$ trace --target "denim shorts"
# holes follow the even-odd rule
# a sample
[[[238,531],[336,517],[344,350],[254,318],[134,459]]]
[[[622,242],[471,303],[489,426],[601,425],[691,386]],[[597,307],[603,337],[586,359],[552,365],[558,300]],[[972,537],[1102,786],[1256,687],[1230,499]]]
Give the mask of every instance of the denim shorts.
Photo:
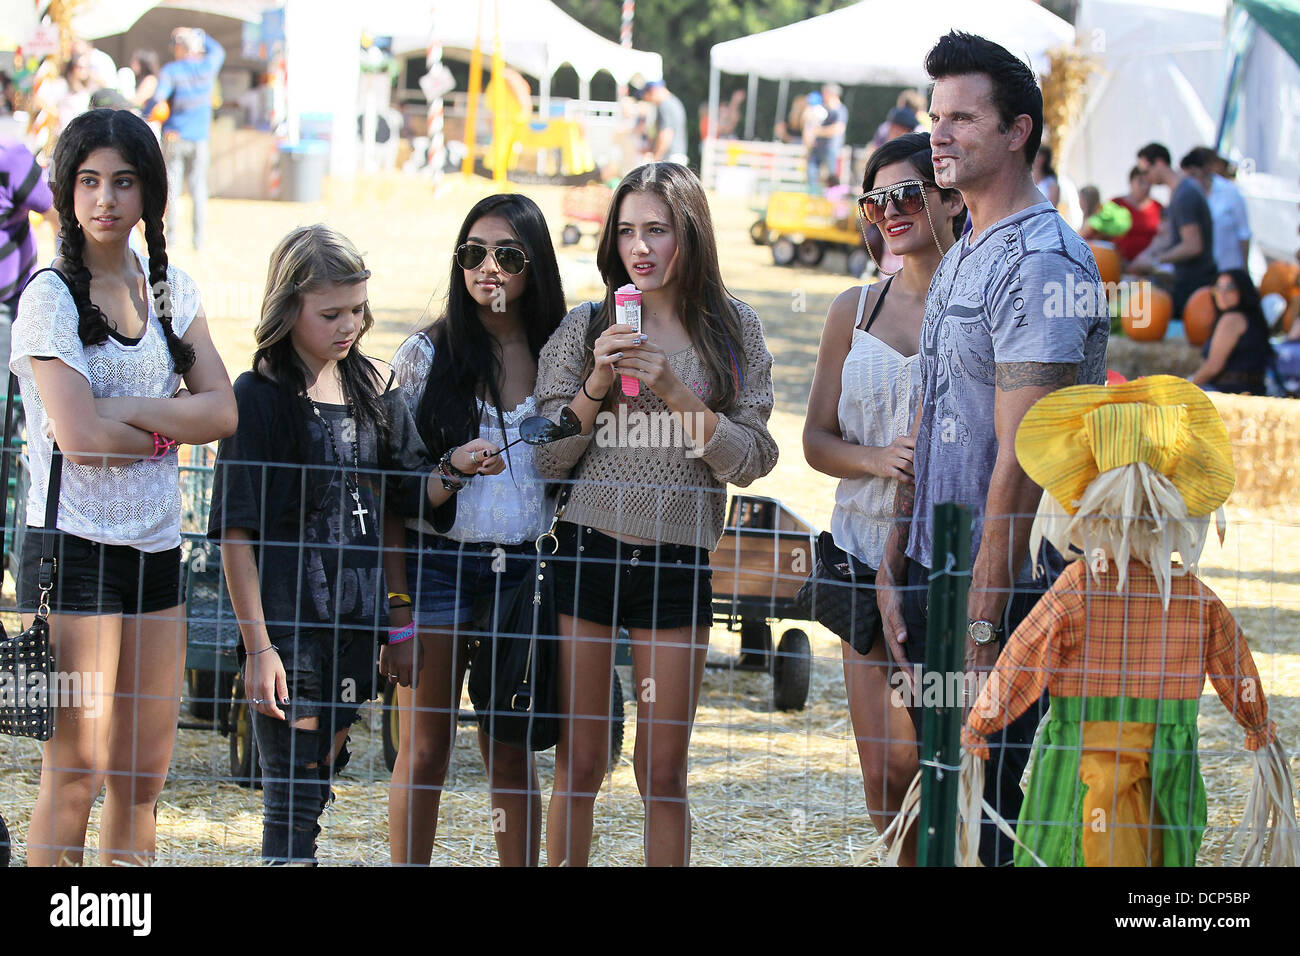
[[[180,547],[156,553],[143,552],[130,546],[100,544],[59,530],[54,550],[57,565],[54,588],[50,596],[50,610],[57,614],[111,614],[134,615],[157,612],[177,607],[183,602]],[[29,526],[24,537],[17,579],[17,597],[20,610],[34,612],[39,606],[38,572],[45,530]]]
[[[644,545],[627,543],[589,527],[561,521],[556,533],[559,544],[555,562],[554,582],[559,613],[602,624],[651,629],[670,629],[694,625],[708,628],[712,622],[712,577],[708,552],[704,548],[670,544]]]
[[[532,540],[513,545],[500,545],[492,542],[464,543],[440,536],[424,535],[407,529],[407,582],[412,601],[412,618],[417,627],[446,629],[476,622],[489,629],[494,607],[504,607],[532,566],[536,550]]]

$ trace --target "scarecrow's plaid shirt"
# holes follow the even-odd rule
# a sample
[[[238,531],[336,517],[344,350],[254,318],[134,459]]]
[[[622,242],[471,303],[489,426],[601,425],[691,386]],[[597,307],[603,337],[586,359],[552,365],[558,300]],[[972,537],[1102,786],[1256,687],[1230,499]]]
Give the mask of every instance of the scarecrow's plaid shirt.
[[[1090,582],[1084,561],[1073,562],[1010,638],[971,712],[963,733],[963,745],[987,760],[986,738],[1034,705],[1046,686],[1053,697],[1179,699],[1199,699],[1207,674],[1227,710],[1246,731],[1246,749],[1255,750],[1273,740],[1277,729],[1270,721],[1257,669],[1241,629],[1215,593],[1191,574],[1172,578],[1169,610],[1163,608],[1154,576],[1146,565],[1131,560],[1125,590],[1117,594],[1118,572],[1112,565]]]

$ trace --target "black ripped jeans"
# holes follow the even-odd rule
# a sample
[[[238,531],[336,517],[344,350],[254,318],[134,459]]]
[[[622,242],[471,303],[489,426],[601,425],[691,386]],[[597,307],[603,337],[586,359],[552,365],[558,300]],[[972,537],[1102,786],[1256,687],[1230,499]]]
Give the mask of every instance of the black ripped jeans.
[[[371,632],[340,632],[337,640],[333,631],[311,630],[272,639],[285,669],[290,704],[280,706],[288,720],[281,720],[252,711],[262,778],[264,811],[262,857],[265,864],[315,863],[320,815],[331,800],[331,777],[345,766],[349,758],[346,743],[332,762],[330,758],[335,735],[353,724],[363,703],[376,695],[378,646]],[[294,727],[294,723],[313,716],[319,720],[317,729]]]

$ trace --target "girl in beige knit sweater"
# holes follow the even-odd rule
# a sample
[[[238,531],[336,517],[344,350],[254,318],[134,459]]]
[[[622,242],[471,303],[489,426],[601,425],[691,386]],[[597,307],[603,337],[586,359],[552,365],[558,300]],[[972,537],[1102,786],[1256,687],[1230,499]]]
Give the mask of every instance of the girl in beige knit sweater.
[[[548,863],[585,866],[589,856],[594,801],[608,765],[611,673],[618,627],[627,626],[632,643],[638,723],[634,758],[637,782],[646,808],[645,853],[649,865],[680,865],[689,862],[690,822],[686,788],[688,744],[704,669],[713,610],[708,556],[722,534],[727,484],[746,485],[774,468],[778,449],[766,426],[772,407],[771,360],[756,313],[729,296],[722,282],[708,203],[695,175],[678,164],[654,162],[631,172],[616,190],[600,241],[597,262],[608,289],[604,303],[583,304],[568,314],[541,354],[536,394],[540,413],[553,419],[566,403],[583,421],[583,434],[536,450],[538,467],[548,477],[573,479],[573,492],[558,528],[559,547],[554,578],[561,613],[560,688],[561,729],[547,833]],[[642,330],[614,323],[614,290],[630,282],[642,293]],[[628,397],[620,387],[620,377],[639,383],[639,393]]]

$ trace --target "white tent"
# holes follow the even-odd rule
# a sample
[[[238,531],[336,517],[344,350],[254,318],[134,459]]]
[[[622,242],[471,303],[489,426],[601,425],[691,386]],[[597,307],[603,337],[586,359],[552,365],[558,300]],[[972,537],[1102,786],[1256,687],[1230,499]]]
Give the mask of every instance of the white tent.
[[[498,11],[502,54],[506,64],[540,81],[545,99],[552,75],[565,63],[573,67],[585,92],[593,75],[602,70],[608,71],[617,83],[624,84],[638,74],[646,80],[663,78],[662,57],[657,53],[629,49],[596,34],[546,0],[371,0],[363,5],[362,20],[366,29],[377,35],[394,37],[393,52],[399,54],[425,48],[432,23],[445,52],[469,51],[480,36],[485,57],[491,54],[494,32],[494,19]]]
[[[1080,185],[1096,185],[1105,197],[1127,192],[1127,173],[1135,162],[1137,149],[1154,140],[1167,146],[1176,162],[1195,145],[1213,144],[1223,99],[1225,0],[1082,0],[1075,24],[1086,49],[1099,61],[1100,70],[1090,78],[1084,115],[1064,149],[1057,148],[1056,167]]]
[[[976,33],[1001,44],[1015,54],[1028,60],[1037,72],[1045,71],[1047,50],[1074,42],[1074,30],[1071,25],[1030,0],[918,0],[902,4],[895,0],[868,0],[787,26],[716,44],[709,55],[713,73],[753,74],[764,78],[880,85],[921,86],[929,82],[924,67],[924,56],[939,38],[952,29]]]
[[[1046,72],[1048,51],[1073,44],[1075,31],[1071,25],[1030,0],[918,0],[899,5],[898,0],[865,0],[854,5],[776,29],[716,44],[710,52],[709,129],[717,129],[720,72],[750,76],[749,111],[746,118],[746,137],[753,137],[753,111],[757,78],[783,81],[777,114],[783,114],[788,81],[825,82],[923,87],[930,81],[923,65],[927,53],[941,36],[954,29],[983,35],[1028,61],[1036,72]],[[714,152],[708,145],[703,151],[707,168]]]

